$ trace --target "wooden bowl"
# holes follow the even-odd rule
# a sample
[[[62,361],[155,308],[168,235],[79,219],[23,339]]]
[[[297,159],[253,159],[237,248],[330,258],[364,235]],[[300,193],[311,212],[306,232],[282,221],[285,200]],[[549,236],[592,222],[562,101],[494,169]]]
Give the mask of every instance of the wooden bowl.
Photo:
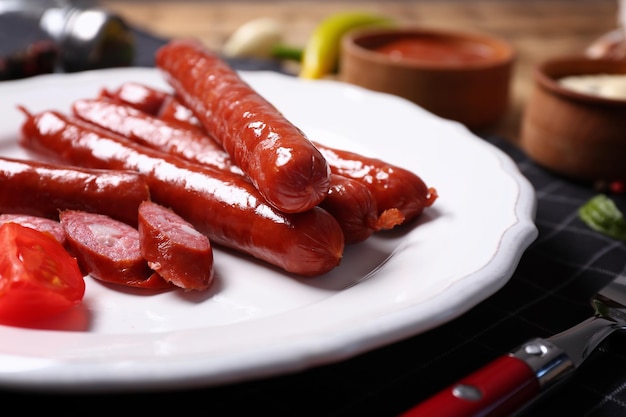
[[[575,91],[562,85],[559,80],[567,76],[611,74],[626,74],[626,61],[613,59],[594,59],[582,56],[553,58],[540,64],[534,70],[534,89],[525,107],[521,126],[520,145],[527,155],[541,165],[565,176],[586,181],[626,181],[626,99],[613,99]]]
[[[512,46],[503,40],[484,34],[458,32],[410,27],[393,27],[356,30],[345,35],[342,41],[339,72],[340,80],[373,90],[397,95],[410,100],[436,115],[461,122],[471,129],[478,130],[489,127],[499,121],[508,109],[510,96],[510,83],[515,55]]]

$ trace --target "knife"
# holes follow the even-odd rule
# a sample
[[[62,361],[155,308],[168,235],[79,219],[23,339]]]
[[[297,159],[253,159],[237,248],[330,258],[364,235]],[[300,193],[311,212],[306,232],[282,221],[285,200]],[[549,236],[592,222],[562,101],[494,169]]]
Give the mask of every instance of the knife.
[[[586,320],[568,330],[547,338],[535,338],[524,343],[507,354],[503,355],[423,402],[403,413],[400,417],[502,417],[509,416],[525,407],[569,377],[601,342],[614,331],[626,329],[626,276],[619,275],[590,299],[595,313]]]

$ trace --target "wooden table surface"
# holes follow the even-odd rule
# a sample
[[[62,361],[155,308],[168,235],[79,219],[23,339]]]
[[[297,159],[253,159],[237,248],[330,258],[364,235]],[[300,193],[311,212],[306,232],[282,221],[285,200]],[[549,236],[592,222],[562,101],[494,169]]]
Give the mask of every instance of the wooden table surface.
[[[394,17],[404,23],[437,28],[453,28],[461,30],[475,30],[495,34],[511,42],[518,52],[513,79],[511,109],[495,132],[513,141],[517,139],[521,114],[532,87],[532,67],[545,58],[561,54],[580,53],[601,35],[617,27],[617,0],[516,0],[484,1],[480,0],[366,1],[325,0],[305,1],[248,1],[238,0],[222,1],[102,0],[100,4],[119,14],[131,24],[165,37],[198,37],[209,47],[219,48],[233,31],[246,22],[258,17],[273,17],[283,21],[286,31],[286,43],[303,46],[320,20],[332,13],[344,10],[359,10],[376,12]]]

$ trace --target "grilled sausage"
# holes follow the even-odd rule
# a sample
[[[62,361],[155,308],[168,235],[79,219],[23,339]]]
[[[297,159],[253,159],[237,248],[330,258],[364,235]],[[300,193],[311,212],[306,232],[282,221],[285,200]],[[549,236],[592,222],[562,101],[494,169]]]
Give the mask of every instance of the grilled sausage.
[[[314,276],[326,273],[338,265],[343,254],[344,240],[340,226],[330,214],[318,207],[302,213],[291,214],[280,212],[267,203],[250,182],[232,173],[204,167],[134,143],[122,137],[58,112],[48,111],[33,115],[28,114],[22,126],[21,145],[27,149],[50,156],[56,156],[69,163],[101,168],[134,170],[144,175],[150,189],[152,201],[171,208],[200,231],[208,236],[211,242],[238,250],[293,273],[305,276]]]
[[[199,119],[208,133],[214,136],[235,162],[246,174],[269,203],[283,212],[303,212],[319,204],[325,197],[330,186],[330,171],[325,159],[303,132],[286,119],[276,108],[241,79],[238,74],[214,53],[202,47],[201,43],[190,40],[174,40],[161,47],[156,54],[156,63],[183,102],[190,108]]]
[[[405,222],[419,216],[425,207],[431,206],[438,196],[435,188],[426,186],[422,179],[416,174],[378,159],[366,157],[357,153],[333,148],[317,142],[313,142],[318,149],[326,159],[332,173],[351,178],[360,182],[368,188],[376,201],[379,212],[379,217],[389,217],[397,219],[397,209],[405,218]],[[163,112],[161,117],[165,120],[174,120],[178,123],[186,123],[192,130],[200,127],[191,110],[185,111],[180,108],[185,106],[178,101],[176,97],[170,95],[165,98],[170,102],[169,106],[176,107],[176,111],[167,110]],[[394,223],[389,218],[387,222],[379,220],[384,223]]]
[[[75,115],[85,121],[92,123],[145,145],[168,152],[194,162],[228,170],[243,175],[237,166],[232,163],[228,154],[219,147],[212,139],[193,128],[185,128],[153,117],[128,106],[116,104],[102,99],[83,99],[74,102],[72,109]],[[355,243],[363,241],[373,233],[383,229],[390,229],[403,222],[404,218],[398,210],[390,209],[379,217],[376,203],[368,189],[356,180],[333,174],[331,178],[331,186],[327,196],[319,205],[337,219],[343,231],[346,243]]]
[[[145,178],[139,173],[126,170],[100,170],[75,167],[53,163],[14,159],[3,157],[0,161],[0,212],[7,213],[28,214],[58,220],[58,210],[63,209],[74,209],[101,213],[134,226],[137,224],[137,212],[140,202],[149,199],[149,190]]]

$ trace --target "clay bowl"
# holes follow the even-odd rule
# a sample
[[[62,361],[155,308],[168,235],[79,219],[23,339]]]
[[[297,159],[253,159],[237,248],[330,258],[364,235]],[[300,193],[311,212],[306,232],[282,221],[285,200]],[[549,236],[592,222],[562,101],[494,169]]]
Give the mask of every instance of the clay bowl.
[[[585,181],[626,181],[626,99],[605,98],[594,94],[578,92],[562,85],[559,80],[567,76],[621,74],[626,74],[626,60],[594,59],[582,56],[552,58],[536,66],[534,73],[534,87],[525,107],[521,126],[520,145],[530,158],[547,168],[565,176]]]
[[[489,35],[409,27],[394,27],[356,30],[345,35],[342,40],[339,73],[340,80],[373,90],[397,95],[403,97],[444,118],[459,121],[474,130],[480,130],[491,126],[500,120],[509,107],[510,86],[515,54],[511,44]]]

